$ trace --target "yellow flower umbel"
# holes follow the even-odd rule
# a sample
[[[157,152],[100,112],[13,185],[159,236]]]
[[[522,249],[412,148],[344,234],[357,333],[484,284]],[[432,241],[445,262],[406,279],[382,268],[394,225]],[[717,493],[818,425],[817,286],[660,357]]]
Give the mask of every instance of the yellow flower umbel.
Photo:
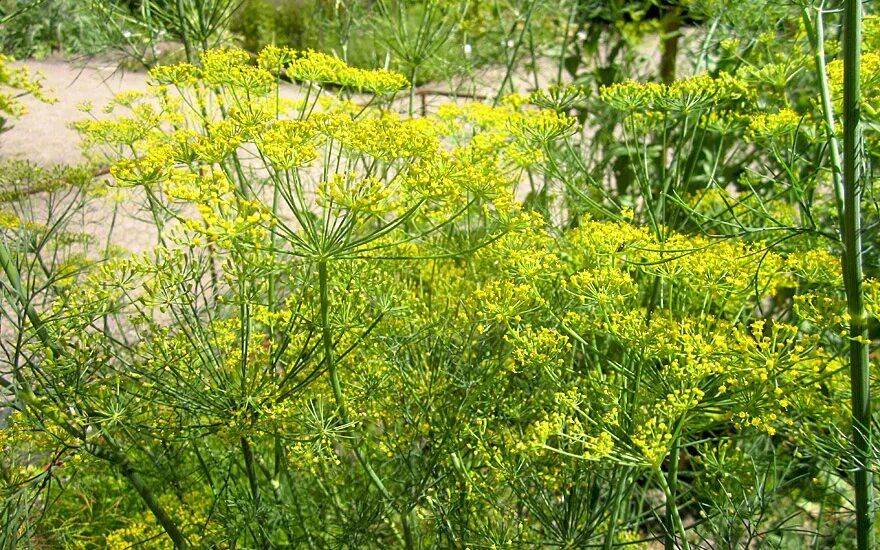
[[[42,84],[43,78],[41,74],[33,75],[26,66],[13,67],[9,66],[14,60],[9,56],[0,54],[0,132],[3,132],[7,117],[17,118],[27,113],[27,109],[20,99],[21,95],[29,95],[44,103],[53,103],[55,99],[46,94]]]

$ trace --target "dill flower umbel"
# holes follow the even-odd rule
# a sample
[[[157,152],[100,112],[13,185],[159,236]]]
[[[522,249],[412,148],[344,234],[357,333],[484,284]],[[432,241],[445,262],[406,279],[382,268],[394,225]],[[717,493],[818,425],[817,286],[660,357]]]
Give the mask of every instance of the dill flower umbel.
[[[2,130],[5,123],[5,115],[16,119],[27,113],[27,107],[18,99],[23,95],[29,95],[45,103],[52,103],[56,100],[45,92],[42,85],[43,79],[42,74],[33,75],[27,66],[11,67],[14,59],[6,55],[0,54],[0,130]]]

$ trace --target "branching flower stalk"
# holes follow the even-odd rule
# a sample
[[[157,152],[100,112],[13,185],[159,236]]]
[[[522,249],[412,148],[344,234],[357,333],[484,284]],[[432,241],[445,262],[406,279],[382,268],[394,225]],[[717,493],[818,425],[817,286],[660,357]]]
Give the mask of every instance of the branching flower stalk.
[[[839,218],[843,220],[843,197],[842,164],[840,154],[840,146],[835,129],[834,113],[826,65],[824,21],[822,4],[816,11],[815,18],[811,17],[810,10],[806,6],[802,10],[802,18],[807,34],[811,39],[814,58],[815,70],[820,95],[824,125],[832,176],[833,188]]]
[[[663,473],[659,468],[655,472],[657,478],[666,498],[666,502],[667,512],[671,520],[673,530],[666,534],[667,540],[665,547],[674,549],[677,545],[684,550],[689,550],[690,546],[687,540],[686,533],[676,502],[675,496],[672,488],[667,480],[667,475]],[[680,539],[680,545],[675,544],[676,537]]]

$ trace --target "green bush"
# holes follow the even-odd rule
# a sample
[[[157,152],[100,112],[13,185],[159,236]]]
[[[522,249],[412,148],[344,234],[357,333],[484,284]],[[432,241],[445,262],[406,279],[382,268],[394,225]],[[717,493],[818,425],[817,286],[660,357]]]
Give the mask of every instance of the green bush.
[[[96,31],[100,29],[101,21],[86,8],[88,3],[74,0],[1,0],[0,5],[0,19],[4,20],[0,28],[0,51],[19,57],[44,57],[52,53],[59,52],[65,54],[95,54],[106,46]]]

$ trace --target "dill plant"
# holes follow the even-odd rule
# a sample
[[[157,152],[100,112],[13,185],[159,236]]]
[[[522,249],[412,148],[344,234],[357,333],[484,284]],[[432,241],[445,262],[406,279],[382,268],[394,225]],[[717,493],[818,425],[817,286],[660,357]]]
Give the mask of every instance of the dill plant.
[[[31,95],[40,101],[52,103],[53,98],[45,92],[42,85],[42,75],[32,75],[30,70],[25,66],[12,67],[14,59],[8,56],[0,54],[0,134],[10,128],[7,126],[8,120],[18,118],[27,113],[27,108],[20,98]]]
[[[548,151],[552,170],[545,173],[545,187],[559,184],[569,196],[566,206],[574,215],[570,223],[579,224],[578,212],[644,221],[662,243],[669,229],[753,242],[764,251],[825,258],[827,274],[820,281],[807,274],[794,289],[774,292],[755,306],[762,316],[790,320],[824,344],[834,356],[844,357],[849,347],[864,354],[868,339],[847,337],[844,295],[857,304],[864,275],[853,273],[852,256],[861,257],[869,264],[874,261],[871,244],[864,252],[859,240],[873,234],[873,223],[862,225],[859,206],[870,218],[877,202],[842,189],[843,169],[834,123],[847,111],[842,100],[847,74],[835,43],[824,38],[825,18],[837,23],[836,14],[821,6],[782,10],[781,18],[791,21],[788,30],[765,31],[738,56],[732,66],[720,59],[713,71],[665,84],[622,82],[600,89],[598,103],[624,115],[618,127],[628,158],[636,163],[629,176],[637,185],[627,193],[627,178],[608,170],[607,157],[583,156],[579,145]],[[870,547],[867,509],[871,502],[868,462],[874,458],[867,439],[858,428],[854,439],[859,450],[853,450],[839,428],[852,422],[865,426],[869,413],[864,398],[868,390],[867,359],[854,360],[852,398],[861,416],[850,416],[840,409],[803,417],[802,449],[833,465],[845,460],[845,476],[861,500],[856,506],[862,547]],[[555,105],[598,105],[587,91],[571,87],[558,87],[547,92],[537,92],[533,99],[553,109]],[[674,497],[675,460],[665,467],[669,497]],[[591,170],[591,162],[602,174],[584,186],[580,175]],[[606,112],[600,107],[592,117],[586,108],[586,124],[599,124]],[[850,262],[835,270],[832,255],[845,252]],[[674,517],[666,517],[668,531],[682,524]],[[873,91],[872,79],[860,79],[869,96]],[[839,499],[827,482],[824,499]],[[784,53],[774,45],[781,36],[787,40]],[[758,269],[769,256],[756,251]],[[871,145],[864,148],[865,159],[876,156]],[[849,401],[851,395],[837,387],[841,401]],[[682,544],[681,538],[667,536],[667,544]],[[850,281],[844,289],[841,273],[848,273]],[[875,16],[867,16],[866,27],[872,28]],[[683,256],[696,250],[677,247]],[[617,176],[616,191],[607,181]],[[860,150],[848,149],[851,161]],[[871,67],[870,53],[861,67]],[[678,447],[676,434],[672,434],[672,448]],[[865,319],[864,314],[852,314],[852,319]],[[850,52],[861,41],[853,38]],[[753,296],[762,294],[756,283]],[[871,189],[867,184],[853,189]],[[874,288],[869,278],[865,288]]]
[[[103,263],[44,312],[36,312],[19,273],[27,251],[4,257],[4,269],[37,337],[31,369],[15,396],[24,403],[22,422],[44,418],[60,428],[67,454],[110,461],[127,478],[175,547],[247,538],[256,546],[317,536],[290,529],[291,465],[303,460],[320,469],[326,461],[345,469],[352,484],[380,494],[379,518],[396,517],[377,537],[413,545],[412,503],[387,489],[388,467],[378,468],[372,441],[382,424],[353,413],[349,393],[358,386],[340,371],[386,316],[401,315],[392,278],[380,265],[391,260],[427,261],[462,257],[520,224],[511,183],[525,161],[524,144],[494,126],[472,134],[452,121],[406,120],[381,110],[368,110],[343,99],[320,100],[327,83],[382,96],[406,87],[407,81],[393,72],[356,70],[327,55],[270,48],[251,67],[242,51],[220,50],[203,53],[200,68],[186,64],[156,68],[151,74],[156,86],[148,94],[121,94],[110,107],[129,112],[112,120],[93,119],[78,124],[93,155],[114,161],[111,173],[118,185],[138,188],[159,231],[155,253]],[[205,531],[179,507],[211,495],[204,519],[222,518],[223,529]],[[276,94],[281,71],[309,84],[303,100],[286,101]],[[207,493],[189,490],[172,509],[148,485],[200,485]],[[68,372],[78,383],[42,385],[33,373],[51,363],[55,373]],[[239,481],[218,485],[216,464],[223,464]],[[439,145],[444,129],[462,141],[450,151]],[[534,115],[511,108],[504,115],[527,125]],[[168,479],[145,482],[140,471],[168,472]],[[106,360],[96,363],[86,358],[96,349],[107,349]],[[288,430],[306,416],[298,436]],[[320,381],[327,391],[304,393]],[[184,455],[197,460],[183,468]]]
[[[12,409],[3,443],[4,507],[10,539],[85,546],[230,547],[626,547],[661,540],[667,548],[837,545],[849,535],[850,474],[861,466],[842,427],[850,425],[846,294],[840,266],[839,209],[824,197],[834,189],[833,138],[844,74],[836,61],[827,61],[815,11],[791,10],[795,28],[766,34],[737,54],[741,67],[704,55],[719,70],[665,83],[610,82],[599,90],[561,84],[526,95],[499,95],[496,104],[450,104],[423,118],[395,115],[392,101],[411,84],[397,73],[356,69],[327,54],[267,47],[253,64],[241,50],[210,50],[189,63],[155,68],[149,92],[121,94],[101,116],[77,124],[92,157],[112,165],[113,186],[127,188],[157,227],[156,249],[140,255],[106,254],[58,263],[46,261],[56,250],[30,246],[34,233],[22,216],[3,217],[3,310],[13,312],[2,365]],[[614,120],[623,152],[592,147],[585,129]],[[631,184],[614,187],[612,159],[590,155],[601,150],[634,161]],[[876,317],[879,284],[864,280],[866,310]],[[280,92],[281,77],[303,83],[296,97]],[[813,104],[796,103],[799,90],[818,90]],[[529,182],[533,193],[522,205],[515,190]],[[92,515],[77,510],[77,498],[88,499]],[[877,156],[869,129],[867,157]]]

